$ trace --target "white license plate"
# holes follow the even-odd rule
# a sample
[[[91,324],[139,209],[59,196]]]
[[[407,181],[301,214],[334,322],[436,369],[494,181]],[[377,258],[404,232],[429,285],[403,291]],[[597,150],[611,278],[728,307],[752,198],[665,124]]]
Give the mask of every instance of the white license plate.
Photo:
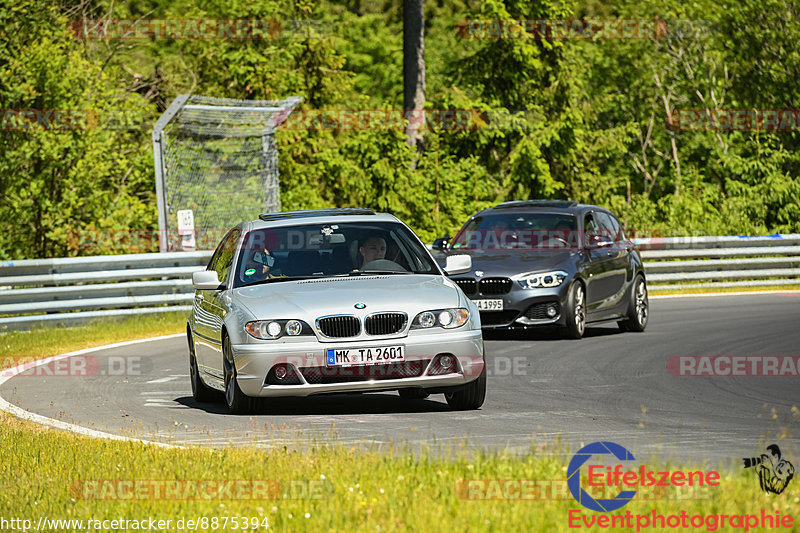
[[[404,346],[400,345],[394,346],[383,346],[379,347],[328,349],[326,351],[326,363],[328,367],[337,366],[345,367],[348,366],[362,366],[400,362],[404,361]]]
[[[503,311],[503,299],[480,299],[478,300],[474,300],[474,302],[477,306],[479,310],[484,311]]]

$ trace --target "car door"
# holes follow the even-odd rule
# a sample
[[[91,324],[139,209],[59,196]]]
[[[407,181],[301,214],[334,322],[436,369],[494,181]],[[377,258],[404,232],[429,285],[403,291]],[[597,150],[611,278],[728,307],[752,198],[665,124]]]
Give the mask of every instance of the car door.
[[[609,238],[602,234],[601,227],[594,211],[585,213],[583,221],[583,244],[588,256],[585,273],[587,308],[587,314],[595,314],[601,312],[606,305],[606,300],[613,292],[613,286],[609,278],[612,274],[613,268],[613,258],[608,252],[608,246],[598,246],[597,240],[604,237]]]
[[[213,338],[211,335],[213,319],[211,317],[209,307],[206,303],[206,295],[208,291],[202,290],[195,290],[193,304],[193,338],[197,363],[199,368],[203,371],[209,358],[209,351],[213,349]],[[223,244],[227,238],[227,234],[218,245],[207,266],[206,271],[216,270],[216,265],[222,252]]]
[[[198,350],[197,357],[200,370],[218,379],[222,379],[222,358],[221,333],[227,309],[223,305],[221,299],[228,286],[220,290],[206,290],[196,291],[195,300],[195,305],[201,309],[204,320],[202,335],[202,350]],[[234,229],[225,237],[215,253],[209,265],[209,269],[217,272],[218,278],[222,284],[230,283],[229,275],[232,266],[241,232],[239,229]]]
[[[602,301],[598,306],[598,310],[616,311],[625,304],[624,297],[628,272],[630,266],[629,255],[631,250],[623,240],[620,224],[611,214],[601,211],[595,211],[595,217],[602,235],[612,240],[611,245],[603,248],[606,255],[606,268],[603,276],[602,293]]]

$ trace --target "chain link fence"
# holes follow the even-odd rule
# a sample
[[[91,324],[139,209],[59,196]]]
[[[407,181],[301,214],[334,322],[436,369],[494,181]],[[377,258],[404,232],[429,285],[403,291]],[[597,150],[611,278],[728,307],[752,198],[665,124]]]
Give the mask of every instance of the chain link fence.
[[[260,213],[280,211],[278,155],[273,132],[301,101],[300,97],[291,97],[284,100],[263,101],[224,99],[193,95],[180,95],[159,118],[153,130],[154,157],[159,219],[160,252],[214,248],[226,229],[244,220],[256,218]]]

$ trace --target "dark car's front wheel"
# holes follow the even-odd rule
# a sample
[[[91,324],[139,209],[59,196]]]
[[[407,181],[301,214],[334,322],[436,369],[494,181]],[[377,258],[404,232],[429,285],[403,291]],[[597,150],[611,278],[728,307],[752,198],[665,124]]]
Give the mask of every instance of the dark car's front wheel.
[[[486,370],[484,366],[484,369],[478,378],[461,389],[456,392],[451,392],[445,393],[445,398],[449,406],[455,410],[471,410],[478,409],[484,403],[486,392]]]
[[[581,282],[575,281],[569,292],[565,309],[565,337],[579,340],[584,334],[586,323],[586,303],[585,290]]]
[[[252,410],[253,404],[253,399],[242,392],[238,385],[237,379],[237,373],[233,357],[229,339],[226,335],[223,340],[224,393],[226,405],[231,414],[247,414]]]
[[[643,276],[639,274],[634,281],[627,313],[628,319],[618,322],[619,328],[623,331],[643,332],[646,328],[649,316],[649,304],[647,292],[646,283]]]

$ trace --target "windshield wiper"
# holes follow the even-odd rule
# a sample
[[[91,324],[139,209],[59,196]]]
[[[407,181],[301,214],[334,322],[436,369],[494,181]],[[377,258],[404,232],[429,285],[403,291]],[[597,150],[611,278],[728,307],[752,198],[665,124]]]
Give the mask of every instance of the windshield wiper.
[[[383,270],[362,270],[357,273],[351,273],[351,275],[358,275],[387,274],[412,274],[412,272],[405,271]]]
[[[268,278],[263,280],[251,282],[238,287],[246,287],[269,283],[276,282],[293,281],[311,279],[315,276],[283,276],[281,277]]]

